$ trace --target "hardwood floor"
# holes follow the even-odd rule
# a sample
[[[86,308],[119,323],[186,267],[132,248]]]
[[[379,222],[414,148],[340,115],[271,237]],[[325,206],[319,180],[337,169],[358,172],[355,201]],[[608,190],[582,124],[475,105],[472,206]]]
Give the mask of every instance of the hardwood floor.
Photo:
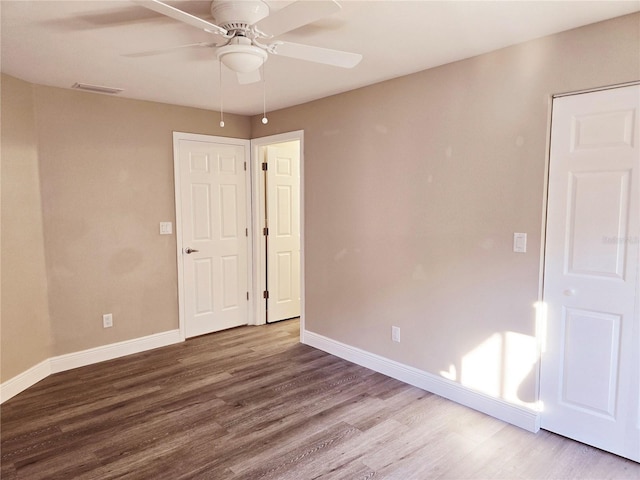
[[[1,405],[1,479],[247,479],[479,479],[640,479],[640,465],[544,431],[536,435],[299,343],[297,320],[258,327],[243,327],[193,339],[184,343],[53,375]]]

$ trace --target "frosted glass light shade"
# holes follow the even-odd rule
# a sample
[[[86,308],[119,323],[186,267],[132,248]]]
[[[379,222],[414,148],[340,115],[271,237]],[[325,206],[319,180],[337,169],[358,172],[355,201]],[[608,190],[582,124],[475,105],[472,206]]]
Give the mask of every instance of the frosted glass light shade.
[[[223,64],[236,73],[247,73],[259,69],[266,60],[268,55],[266,51],[258,47],[250,45],[229,45],[218,48],[217,53],[217,57]]]

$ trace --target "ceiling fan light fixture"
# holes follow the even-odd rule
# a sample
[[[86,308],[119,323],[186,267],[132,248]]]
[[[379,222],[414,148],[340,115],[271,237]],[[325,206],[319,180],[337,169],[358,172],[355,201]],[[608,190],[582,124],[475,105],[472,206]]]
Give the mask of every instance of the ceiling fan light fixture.
[[[260,48],[252,45],[229,45],[218,48],[217,53],[217,59],[234,72],[239,73],[248,73],[259,69],[268,58],[267,52]]]

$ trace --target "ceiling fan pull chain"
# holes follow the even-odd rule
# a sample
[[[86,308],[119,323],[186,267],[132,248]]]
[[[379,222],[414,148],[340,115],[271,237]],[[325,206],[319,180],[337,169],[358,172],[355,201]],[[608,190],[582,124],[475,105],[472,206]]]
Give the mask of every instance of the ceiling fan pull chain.
[[[266,88],[265,69],[265,65],[263,62],[262,67],[262,72],[263,94],[263,115],[262,122],[265,126],[268,122],[266,115]]]
[[[223,114],[223,92],[222,71],[222,64],[219,60],[219,78],[220,100],[220,120],[219,124],[222,129],[225,126]]]

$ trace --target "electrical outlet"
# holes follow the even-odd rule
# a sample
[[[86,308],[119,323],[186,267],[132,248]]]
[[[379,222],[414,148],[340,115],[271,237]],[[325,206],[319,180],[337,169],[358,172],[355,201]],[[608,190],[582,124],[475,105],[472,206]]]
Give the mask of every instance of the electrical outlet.
[[[394,326],[392,326],[392,341],[400,343],[400,327]]]
[[[104,314],[103,317],[103,328],[109,328],[113,326],[113,316],[110,312],[109,314]]]

